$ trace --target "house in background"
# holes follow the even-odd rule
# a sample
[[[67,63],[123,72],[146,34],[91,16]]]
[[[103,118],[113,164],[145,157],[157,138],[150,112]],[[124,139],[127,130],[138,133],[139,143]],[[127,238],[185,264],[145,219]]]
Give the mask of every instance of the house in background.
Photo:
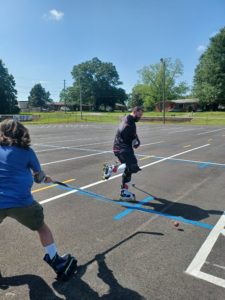
[[[28,103],[28,101],[17,101],[18,103],[18,107],[19,107],[21,112],[29,112]]]
[[[176,100],[166,100],[165,103],[165,111],[170,112],[189,112],[196,111],[200,108],[199,103],[199,99],[180,99]],[[163,102],[161,101],[156,104],[156,111],[160,112],[161,110],[162,112]]]

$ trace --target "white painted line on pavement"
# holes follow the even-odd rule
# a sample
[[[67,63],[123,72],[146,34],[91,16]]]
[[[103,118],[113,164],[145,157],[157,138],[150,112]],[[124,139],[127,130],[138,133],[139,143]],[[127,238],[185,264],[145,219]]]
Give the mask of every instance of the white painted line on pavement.
[[[193,151],[209,146],[209,144],[206,144],[180,153],[178,153],[173,155],[162,159],[148,164],[143,166],[140,166],[142,169],[162,162],[170,159],[177,156]],[[42,204],[47,203],[55,200],[66,196],[70,194],[78,192],[76,191],[78,190],[73,190],[68,192],[55,196],[42,201],[39,203]],[[102,180],[98,181],[82,187],[79,189],[86,189],[99,184],[106,182],[105,180]],[[118,174],[118,175],[113,176],[107,180],[109,181],[119,177],[123,175],[122,174]],[[100,152],[99,154],[101,154]],[[92,155],[94,155],[93,153]],[[90,154],[89,156],[91,156]]]
[[[210,133],[219,131],[224,130],[225,130],[225,128],[221,128],[219,129],[213,130],[201,133],[196,134],[198,135],[202,135]]]
[[[160,141],[158,142],[154,142],[145,144],[141,144],[140,147],[147,146],[148,145],[152,145],[166,142],[164,141]]]
[[[89,154],[87,155],[76,157],[66,159],[55,161],[50,162],[41,164],[41,166],[43,166],[53,164],[59,163],[67,161],[75,160],[77,159],[86,158],[88,157],[100,155],[105,153],[109,153],[109,151],[104,151],[102,152]]]
[[[72,136],[64,136],[64,138],[67,137],[71,137],[70,139],[64,140],[49,141],[49,138],[45,137],[41,137],[37,139],[40,140],[46,139],[45,140],[47,139],[47,142],[50,143],[58,143],[70,141],[86,140],[89,140],[98,139],[98,137],[92,138],[75,138],[74,140],[74,135]],[[40,145],[39,143],[35,143],[32,145]]]
[[[112,141],[107,141],[109,142],[101,142],[89,144],[78,145],[64,146],[60,146],[44,144],[39,144],[39,146],[50,147],[50,149],[38,150],[34,152],[39,153],[49,151],[53,151],[63,149],[72,149],[76,150],[77,149],[83,150],[85,149],[80,149],[80,147],[93,145],[106,144],[112,143]],[[86,151],[89,151],[89,149],[86,149]],[[101,150],[96,150],[99,151],[103,151]]]
[[[181,133],[195,130],[197,129],[187,129],[185,130],[174,131],[167,133],[170,134]]]
[[[204,280],[214,284],[225,288],[225,280],[207,273],[201,271],[201,269],[205,262],[212,249],[225,225],[225,211],[209,234],[207,238],[199,250],[189,266],[185,272],[186,273],[193,276]]]
[[[225,266],[217,265],[219,264],[213,264],[215,263],[211,264],[210,262],[206,261],[205,264],[209,265],[213,265],[215,267],[225,270]]]
[[[211,165],[220,166],[224,167],[225,165],[225,164],[221,163],[218,163],[206,161],[191,160],[183,159],[170,159],[173,161],[189,162],[194,163],[198,163]],[[153,158],[159,159],[163,158],[162,156],[152,155]],[[140,155],[143,156],[145,155]]]
[[[95,149],[87,149],[81,148],[79,147],[86,146],[102,144],[106,144],[111,143],[113,142],[111,141],[107,142],[101,142],[89,144],[78,145],[72,146],[74,145],[68,146],[60,146],[45,144],[34,144],[36,145],[44,147],[50,147],[50,149],[38,150],[34,152],[39,153],[50,151],[60,150],[65,149],[71,149],[76,150],[89,151],[100,152],[103,150]],[[164,143],[164,141],[157,141],[159,142],[154,142],[145,144],[141,144],[140,147],[162,143]],[[111,150],[110,152],[112,152]]]

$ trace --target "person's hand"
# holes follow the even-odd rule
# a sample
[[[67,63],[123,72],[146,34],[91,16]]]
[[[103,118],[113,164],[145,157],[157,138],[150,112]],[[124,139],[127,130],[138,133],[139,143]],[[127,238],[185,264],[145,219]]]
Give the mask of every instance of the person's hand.
[[[44,182],[45,183],[49,183],[53,182],[52,178],[50,176],[46,175]]]
[[[137,149],[140,145],[140,140],[137,138],[133,140],[132,145],[133,143],[133,148]]]

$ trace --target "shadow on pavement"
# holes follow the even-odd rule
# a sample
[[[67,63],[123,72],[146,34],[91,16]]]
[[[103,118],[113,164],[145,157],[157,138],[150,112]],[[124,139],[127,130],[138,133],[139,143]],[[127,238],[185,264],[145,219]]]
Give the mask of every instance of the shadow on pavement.
[[[216,210],[205,210],[197,206],[178,202],[174,202],[166,199],[160,198],[149,193],[139,188],[135,187],[135,188],[144,193],[147,195],[151,196],[159,203],[155,202],[150,202],[142,204],[142,206],[146,207],[147,206],[153,208],[154,208],[155,211],[160,212],[165,212],[170,215],[182,217],[189,220],[198,221],[208,218],[211,215],[222,215],[224,211]],[[141,204],[140,202],[136,201],[134,203]]]
[[[145,298],[137,292],[128,288],[122,286],[114,276],[113,271],[109,269],[105,261],[105,256],[112,251],[137,235],[142,234],[163,236],[163,233],[138,231],[134,233],[105,251],[97,255],[85,264],[78,267],[77,273],[69,281],[64,283],[57,281],[53,282],[53,287],[57,293],[64,296],[63,298],[56,296],[54,292],[42,278],[38,276],[26,274],[26,275],[7,277],[0,277],[0,290],[7,290],[9,287],[16,286],[28,285],[30,300],[57,300],[61,299],[72,300],[98,300],[96,299],[105,300],[145,300]],[[108,285],[108,293],[101,296],[86,283],[82,278],[86,272],[89,265],[96,262],[98,267],[98,272],[97,276],[106,284]]]
[[[67,287],[59,282],[54,282],[53,285],[54,289],[60,294],[64,295],[67,300],[105,300],[145,300],[145,298],[141,295],[135,291],[122,286],[113,275],[113,271],[109,269],[105,261],[105,256],[112,251],[124,243],[131,239],[137,235],[142,234],[154,235],[163,236],[163,234],[156,232],[151,232],[139,231],[132,234],[123,240],[108,249],[102,253],[98,254],[94,258],[83,265],[78,267],[78,271],[76,275],[67,283]],[[86,272],[88,266],[95,262],[96,262],[98,266],[98,277],[109,287],[109,291],[106,295],[99,296],[97,292],[92,289],[88,284],[81,279]]]
[[[54,292],[42,278],[38,276],[29,274],[24,274],[26,275],[21,275],[9,277],[0,277],[0,290],[5,290],[5,294],[7,289],[11,287],[21,286],[23,285],[27,285],[29,290],[29,299],[34,300],[61,300],[62,298],[57,297],[54,293]],[[22,298],[17,295],[15,295],[15,299],[20,299]],[[5,299],[9,298],[6,295]]]

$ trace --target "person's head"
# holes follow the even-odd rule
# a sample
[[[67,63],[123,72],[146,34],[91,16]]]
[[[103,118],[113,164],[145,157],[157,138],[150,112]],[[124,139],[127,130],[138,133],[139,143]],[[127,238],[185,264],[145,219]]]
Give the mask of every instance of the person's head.
[[[131,115],[134,117],[135,122],[138,122],[141,118],[143,114],[144,110],[143,107],[139,106],[137,106],[133,108],[132,111]]]
[[[31,141],[29,133],[27,128],[21,123],[12,119],[6,119],[0,123],[0,145],[3,146],[16,146],[24,148],[28,148],[30,145]]]

